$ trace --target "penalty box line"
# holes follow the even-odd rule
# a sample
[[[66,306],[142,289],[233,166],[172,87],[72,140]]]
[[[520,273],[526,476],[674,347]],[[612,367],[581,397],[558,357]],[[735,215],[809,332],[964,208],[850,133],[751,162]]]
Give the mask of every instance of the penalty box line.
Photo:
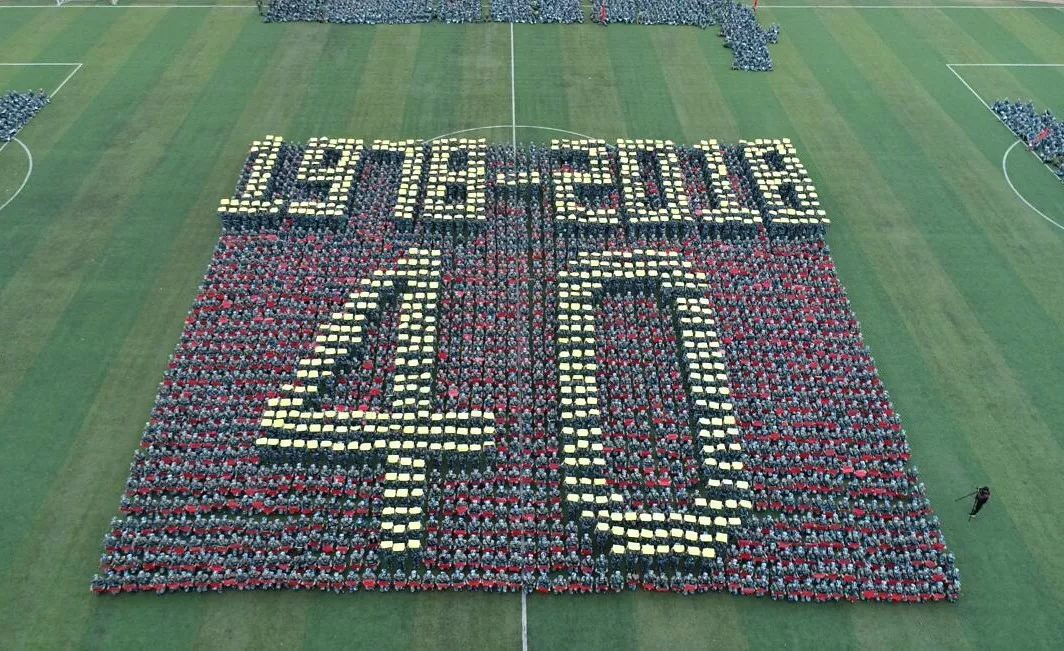
[[[1064,63],[1060,64],[1056,63],[947,63],[946,66],[953,74],[1000,123],[1007,129],[1009,133],[1015,135],[1004,121],[955,68],[961,67],[1012,67],[1051,68],[1064,67]],[[1054,180],[1059,180],[1053,172],[1038,156],[1034,151],[1027,147],[1022,138],[1016,137],[1015,141],[1006,151],[1002,159],[1002,171],[1009,186],[1020,200],[1045,220],[1064,231],[1064,225],[1049,217],[1025,198],[1014,186],[1008,174],[1006,164],[1008,155],[1017,144],[1023,143],[1024,147],[1033,158],[1053,176]]]
[[[50,9],[68,8],[89,9],[166,9],[181,8],[204,9],[224,8],[235,9],[252,9],[257,8],[257,4],[210,4],[200,3],[178,4],[144,4],[122,5],[95,5],[75,4],[78,0],[73,0],[58,6],[54,4],[5,4],[0,1],[0,9],[8,8],[27,9],[45,8]]]

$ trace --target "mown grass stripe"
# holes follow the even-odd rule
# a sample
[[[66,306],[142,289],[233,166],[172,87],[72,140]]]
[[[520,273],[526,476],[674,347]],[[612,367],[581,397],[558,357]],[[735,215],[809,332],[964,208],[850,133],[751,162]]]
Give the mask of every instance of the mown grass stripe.
[[[530,649],[610,649],[618,651],[638,648],[639,632],[639,620],[637,615],[646,597],[654,598],[658,595],[642,594],[628,592],[608,596],[604,599],[583,597],[576,595],[531,595],[528,600],[528,633]]]
[[[447,593],[385,594],[361,592],[339,598],[328,594],[313,595],[313,604],[319,612],[327,609],[330,616],[317,619],[308,627],[305,643],[306,648],[349,646],[386,650],[393,649],[453,649],[458,648],[511,649],[520,648],[520,618],[514,619],[514,602],[517,596],[480,593]]]
[[[58,15],[54,13],[35,11],[19,11],[15,12],[8,10],[0,24],[0,61],[24,62],[29,61],[40,61],[39,51],[46,48],[51,49],[70,46],[67,38],[72,37],[77,43],[84,31],[77,31],[80,25],[81,30],[98,31],[111,23],[114,17],[100,16],[84,21],[78,19],[73,15]],[[54,61],[65,61],[65,59],[54,59]]]
[[[397,631],[397,636],[384,629],[377,639],[391,639],[398,648],[414,648],[425,647],[446,651],[466,646],[475,649],[515,650],[521,648],[520,596],[516,594],[503,595],[483,592],[465,593],[431,593],[419,595],[395,595],[396,602],[410,614]],[[386,611],[387,604],[380,604],[379,609],[369,609],[381,615]]]
[[[457,82],[466,90],[455,99],[458,119],[453,121],[454,129],[504,124],[511,124],[510,42],[508,25],[491,23],[478,29],[467,30],[461,45],[460,60],[465,62],[454,76]],[[506,129],[489,132],[485,131],[462,134],[456,137],[484,138],[497,142],[511,142],[512,135]],[[518,140],[525,138],[530,134],[517,132]],[[439,133],[426,135],[430,138]]]
[[[432,595],[420,594],[410,595],[357,593],[337,599],[330,595],[313,595],[313,603],[323,611],[327,610],[330,616],[319,618],[308,628],[304,642],[305,648],[333,648],[352,645],[352,631],[359,631],[358,638],[372,641],[373,646],[382,650],[399,649],[408,649],[418,646],[416,636],[410,631],[408,615],[422,607]],[[426,648],[434,647],[433,641],[426,635],[422,642]]]
[[[736,597],[729,594],[709,594],[692,597],[673,594],[632,595],[637,598],[638,607],[635,611],[637,637],[633,645],[639,649],[703,649],[709,647],[733,649],[746,649],[753,647],[738,612],[744,610],[749,599]]]
[[[262,96],[263,104],[261,114],[254,120],[261,123],[264,131],[261,135],[269,133],[283,136],[288,141],[301,142],[309,137],[323,135],[310,132],[301,120],[302,112],[309,102],[304,77],[316,77],[326,50],[327,38],[321,33],[329,30],[331,26],[298,24],[293,26],[295,30],[285,30],[279,45],[280,51],[271,54],[271,65],[272,88]],[[253,87],[262,81],[253,79],[248,86]]]
[[[852,78],[853,66],[835,57],[839,49],[820,44],[827,30],[814,17],[815,11],[792,11],[785,17],[783,41],[772,49],[778,71],[765,75],[746,75],[725,70],[731,55],[709,31],[699,41],[711,70],[720,72],[714,80],[722,93],[730,98],[736,125],[752,129],[742,137],[788,136],[797,139],[835,222],[830,237],[838,264],[869,342],[873,342],[884,380],[893,393],[912,434],[915,461],[920,465],[939,514],[945,519],[952,547],[960,554],[966,595],[957,606],[901,608],[866,606],[846,607],[796,606],[722,596],[685,600],[674,610],[657,595],[622,595],[601,599],[530,599],[531,647],[571,647],[582,641],[595,648],[607,644],[630,649],[642,642],[668,641],[671,647],[704,646],[711,643],[750,643],[731,636],[730,627],[704,634],[719,615],[720,604],[736,604],[758,628],[780,630],[763,638],[787,642],[812,639],[819,646],[893,645],[907,647],[935,644],[939,646],[1049,646],[1064,635],[1061,624],[1048,614],[1060,608],[1060,577],[1042,576],[1030,549],[1024,545],[1018,531],[1041,507],[1035,503],[1016,503],[1012,493],[1041,491],[1052,496],[1052,487],[1039,486],[1045,460],[1027,461],[1026,454],[1039,454],[1038,443],[1021,430],[1017,434],[995,409],[1004,397],[983,392],[986,372],[966,373],[972,352],[985,352],[986,334],[968,332],[971,310],[955,289],[923,286],[951,279],[934,261],[952,255],[952,247],[965,247],[970,234],[953,231],[950,211],[970,209],[954,198],[929,216],[923,209],[913,209],[928,192],[913,200],[884,199],[889,191],[903,195],[916,175],[929,172],[945,176],[952,162],[948,154],[928,149],[923,158],[909,154],[906,141],[894,142],[890,128],[876,123],[908,89],[908,84],[875,84]],[[402,595],[236,594],[220,598],[196,595],[91,601],[84,591],[84,576],[73,582],[61,577],[51,586],[22,586],[10,580],[12,600],[35,591],[35,604],[50,599],[63,604],[85,601],[100,609],[85,620],[73,615],[67,622],[51,616],[43,622],[35,621],[31,613],[17,622],[5,616],[0,631],[33,629],[40,646],[58,646],[78,636],[69,632],[83,626],[86,634],[80,641],[83,646],[127,646],[138,643],[167,647],[190,643],[184,628],[198,628],[199,639],[216,646],[239,643],[254,645],[326,642],[383,646],[467,645],[469,641],[510,648],[511,629],[519,631],[519,606],[510,603],[480,612],[477,599],[466,601],[467,595],[437,595],[423,600]],[[94,411],[86,418],[84,445],[100,445],[99,457],[87,460],[105,472],[84,502],[87,523],[95,512],[97,524],[87,528],[100,528],[113,510],[129,449],[127,441],[107,442],[120,452],[110,453],[91,437],[136,439],[122,424],[141,420],[149,407],[150,393],[180,325],[180,319],[214,237],[194,215],[181,226],[182,232],[154,280],[144,279],[166,306],[139,300],[137,296],[93,309],[140,313],[114,359],[140,355],[131,370],[125,383],[110,379],[122,373],[117,362],[94,401],[105,404],[111,394],[123,406],[107,417]],[[593,42],[605,40],[607,30],[595,26],[556,28],[565,60],[564,76],[538,80],[518,89],[520,106],[542,105],[541,115],[551,115],[550,97],[565,97],[557,106],[555,126],[615,137],[638,123],[625,123],[605,48],[594,49]],[[372,138],[418,135],[398,132],[404,118],[389,114],[396,104],[404,108],[408,78],[401,66],[385,60],[382,73],[361,77],[357,107],[316,87],[322,78],[317,63],[296,55],[291,65],[302,62],[309,67],[300,74],[285,73],[283,82],[311,93],[302,95],[280,94],[279,103],[290,102],[308,114],[293,119],[291,110],[269,102],[269,113],[283,119],[270,123],[270,129],[310,129],[315,118],[309,104],[319,97],[337,113],[368,128],[355,133],[353,128],[332,135],[360,135]],[[230,92],[222,92],[203,123],[211,130],[230,124],[232,133],[215,158],[215,171],[196,188],[205,204],[204,218],[217,197],[229,193],[248,141],[265,133],[267,119],[238,94],[248,91],[243,82]],[[924,52],[897,55],[921,81],[924,90],[941,82],[942,92],[935,94],[938,103],[923,98],[918,104],[930,114],[929,122],[949,125],[940,113],[949,113],[975,141],[973,126],[980,129],[985,111],[955,79],[946,78],[930,66],[914,65],[913,58],[931,53],[952,60],[959,43],[950,40],[956,29],[935,35],[933,26],[941,17],[963,13],[955,12],[914,12],[905,15],[920,27],[919,13],[934,16],[923,35],[931,43]],[[952,504],[951,486],[962,485],[964,493],[972,483],[990,481],[998,492],[981,521],[970,527],[965,524],[964,506]],[[89,65],[65,91],[78,89],[72,99],[88,104],[88,92],[101,90],[113,60],[87,52]],[[989,47],[1012,48],[1007,42],[1019,36],[1044,57],[1046,44],[1033,45],[1045,32],[1034,28],[1028,35],[1008,21],[979,32]],[[679,133],[687,133],[700,114],[665,77]],[[96,532],[72,538],[69,567],[99,552]],[[48,125],[72,125],[82,107],[61,101],[48,108]],[[956,184],[980,183],[986,186],[1000,180],[1000,171],[977,159],[972,177],[959,176]],[[52,45],[55,51],[86,52],[90,44],[99,42],[100,34],[91,37],[76,33]],[[308,26],[321,29],[306,33],[328,38],[335,33],[347,33],[352,41],[364,41],[374,28]],[[133,50],[145,26],[128,24],[125,34],[107,44],[123,54]],[[453,100],[441,103],[439,121],[463,123],[468,104]],[[41,10],[39,14],[90,25],[89,14],[107,15],[112,10],[55,12]],[[126,105],[113,108],[115,116],[132,105],[130,89],[156,82],[154,77],[127,76]],[[1017,251],[1002,254],[1014,260],[1041,250],[1045,242],[1022,243],[1017,237]],[[97,110],[83,124],[91,130],[106,130],[114,117]],[[402,46],[421,33],[420,28],[394,28],[387,36]],[[863,63],[876,57],[883,44],[873,43],[847,55]],[[279,46],[274,34],[291,29],[263,26],[255,31],[271,49]],[[464,78],[467,61],[474,54],[463,48],[450,68]],[[949,245],[935,251],[928,266],[926,238],[950,238]],[[451,623],[442,619],[455,604],[476,614]],[[0,475],[21,462],[30,450],[20,450],[18,455],[2,457]],[[651,33],[650,43],[658,45],[657,57],[663,62],[662,35],[679,30],[661,29]],[[67,149],[62,147],[40,156],[50,170]],[[51,128],[34,127],[33,137],[60,143]],[[80,275],[95,262],[83,261],[61,270],[64,274]],[[958,87],[957,103],[976,103],[976,109],[950,109],[954,93],[948,86]],[[53,477],[33,478],[33,482],[58,486],[66,470]],[[69,183],[50,174],[45,179],[61,192]],[[817,70],[816,78],[802,65],[790,66],[793,57],[799,57]],[[40,428],[33,433],[35,443],[57,434]],[[37,229],[55,219],[55,211],[47,213],[32,226]],[[272,73],[250,71],[249,75],[258,75],[256,84],[269,83]],[[229,27],[218,25],[212,31],[219,38],[229,38]],[[176,153],[187,165],[192,158],[191,146]],[[456,631],[434,639],[438,627],[449,625]],[[186,207],[187,187],[172,193]],[[253,50],[248,56],[270,58],[274,51]],[[1034,164],[1027,155],[1009,162],[1016,165]],[[375,124],[390,124],[395,133],[383,133]],[[76,363],[86,346],[70,350]],[[675,63],[666,60],[660,70],[664,75]],[[0,38],[0,51],[8,51],[10,41]],[[687,94],[696,98],[702,94],[702,89],[687,89]],[[880,13],[839,11],[830,13],[851,15]],[[393,51],[401,62],[405,52],[397,45]],[[26,37],[27,48],[44,41]],[[632,137],[645,137],[641,127],[632,130]],[[509,597],[482,595],[486,600],[499,599],[509,602]],[[777,102],[763,102],[763,96],[776,94]],[[1053,316],[1053,311],[1042,296],[1042,308]],[[517,27],[538,36],[536,27]],[[49,394],[31,404],[48,404]],[[1052,18],[1039,19],[1052,31]],[[850,157],[849,150],[865,150],[859,156]],[[951,377],[942,369],[962,369]],[[846,99],[837,111],[834,98]],[[478,38],[467,34],[463,37],[472,44]],[[136,387],[134,393],[124,393],[122,387]],[[362,114],[378,121],[367,125]],[[74,141],[74,149],[91,146]],[[54,534],[61,539],[64,531],[57,527]],[[420,111],[433,109],[427,100]],[[518,66],[522,65],[519,35]],[[29,539],[42,540],[35,530]],[[548,67],[532,62],[537,71]],[[58,548],[58,543],[49,543],[47,550]],[[998,12],[1031,15],[1037,12]],[[910,246],[909,237],[916,237],[916,246]],[[568,101],[570,97],[581,103],[578,107]],[[551,56],[551,51],[543,48],[543,57]],[[157,328],[168,331],[165,335],[152,331]],[[179,635],[166,637],[176,627]],[[895,65],[886,56],[884,66]],[[792,627],[802,629],[794,633],[785,632]],[[495,616],[502,624],[486,621]],[[319,116],[331,109],[321,106]],[[78,486],[85,479],[73,476]],[[1005,451],[1004,461],[995,457]],[[716,91],[706,91],[711,100]],[[152,138],[152,132],[137,137]],[[422,609],[415,619],[409,615]],[[86,159],[85,151],[75,152]],[[15,248],[0,246],[6,252]]]
[[[165,343],[154,346],[154,351],[170,351],[180,329],[182,304],[187,308],[193,290],[208,259],[218,230],[212,209],[219,197],[229,192],[250,138],[286,125],[277,112],[282,111],[289,117],[298,112],[296,104],[274,97],[275,80],[264,72],[269,69],[284,77],[304,62],[291,58],[296,42],[279,43],[283,32],[273,31],[268,39],[261,38],[262,26],[252,20],[242,20],[242,29],[201,92],[197,105],[190,110],[180,132],[188,135],[190,148],[199,153],[203,164],[190,166],[182,183],[167,200],[173,202],[175,212],[186,215],[170,248],[170,263],[159,267],[169,273],[180,271],[181,283],[167,277],[159,280],[161,286],[187,285],[188,293],[169,302],[168,318],[149,316],[143,324],[135,324],[125,341],[135,341],[136,327],[149,331],[162,322],[169,325]],[[232,596],[224,609],[213,608],[200,597],[190,595],[171,603],[171,616],[182,619],[180,646],[211,646],[226,640],[226,644],[271,645],[301,639],[300,610],[289,602],[282,615],[270,600],[274,595],[260,594]],[[91,637],[93,646],[103,639],[122,645],[147,643],[156,628],[164,625],[165,611],[154,612],[141,626],[129,627],[125,621],[127,612],[120,600],[93,600],[91,622],[104,621],[102,631]],[[139,384],[148,393],[153,364],[145,362]],[[246,54],[256,63],[251,67],[241,63],[235,52]],[[183,187],[199,187],[199,194],[189,195]],[[125,414],[126,423],[136,422],[137,414]],[[151,401],[147,394],[140,409],[147,410]],[[225,107],[226,111],[207,111],[210,106]],[[156,359],[153,373],[158,374],[159,363]],[[191,262],[187,251],[196,251]],[[176,159],[171,165],[175,167],[183,164]],[[131,431],[131,439],[136,440],[136,431]],[[176,179],[182,174],[174,169]]]

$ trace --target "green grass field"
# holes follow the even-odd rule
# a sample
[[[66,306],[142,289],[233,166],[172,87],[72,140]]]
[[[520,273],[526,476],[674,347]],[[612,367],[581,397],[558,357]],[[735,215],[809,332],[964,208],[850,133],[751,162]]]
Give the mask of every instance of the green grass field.
[[[0,8],[0,63],[67,62],[84,64],[20,137],[33,156],[33,174],[0,218],[0,646],[51,648],[338,646],[362,648],[521,648],[522,598],[490,594],[250,594],[95,597],[87,589],[153,398],[219,231],[213,209],[232,189],[250,141],[272,132],[293,140],[322,135],[374,138],[427,137],[478,126],[519,124],[568,129],[602,137],[719,138],[791,137],[812,174],[834,225],[828,238],[866,337],[906,425],[915,458],[962,572],[963,596],[957,605],[796,605],[722,595],[687,598],[650,594],[591,597],[530,597],[526,605],[529,648],[886,647],[1060,648],[1064,637],[1064,523],[1059,515],[1064,492],[1064,232],[1024,205],[1004,180],[1001,158],[1014,139],[945,64],[949,63],[1064,63],[1064,10],[1018,3],[1019,9],[866,9],[762,8],[762,21],[783,24],[772,74],[737,74],[713,30],[590,26],[515,26],[513,80],[506,24],[366,27],[262,24],[249,8]],[[1064,114],[1064,66],[955,68],[982,98],[1023,97]],[[1048,217],[1064,224],[1064,187],[1019,147],[1006,161],[1015,188]],[[0,66],[0,89],[56,88],[73,67]],[[27,154],[14,144],[0,152],[0,204],[18,188],[27,170]],[[970,525],[960,496],[985,481],[995,491],[984,517]],[[520,140],[547,140],[549,132],[519,129]],[[509,140],[509,126],[487,136]]]

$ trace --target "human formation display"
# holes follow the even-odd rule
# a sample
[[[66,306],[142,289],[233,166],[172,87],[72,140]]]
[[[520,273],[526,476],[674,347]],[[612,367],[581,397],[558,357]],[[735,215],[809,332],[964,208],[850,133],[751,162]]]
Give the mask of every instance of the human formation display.
[[[492,0],[490,12],[491,21],[518,23],[579,23],[584,21],[584,15],[581,0]]]
[[[92,588],[99,593],[269,589],[611,592],[633,589],[690,593],[721,591],[799,601],[871,600],[916,602],[957,598],[959,576],[911,460],[904,430],[867,350],[823,237],[829,220],[805,168],[787,140],[681,145],[659,140],[561,140],[512,148],[478,140],[372,141],[322,138],[299,144],[270,136],[253,144],[234,196],[220,202],[222,233],[155,402]]]
[[[9,91],[0,97],[0,141],[8,142],[14,139],[25,125],[50,101],[50,96],[42,90],[21,92]]]
[[[1032,102],[1013,102],[1007,99],[995,101],[991,109],[1012,132],[1028,146],[1053,172],[1064,183],[1064,122],[1055,118],[1049,109],[1037,114]]]
[[[263,13],[266,22],[320,22],[362,24],[394,24],[438,21],[456,23],[486,20],[516,23],[577,23],[585,21],[585,14],[580,0],[493,0],[486,16],[482,10],[480,0],[272,0]],[[733,69],[764,71],[773,69],[768,45],[778,42],[779,25],[766,29],[759,24],[753,10],[733,0],[595,0],[591,10],[591,20],[600,24],[621,23],[652,25],[692,25],[704,28],[718,26],[725,45],[733,51]]]

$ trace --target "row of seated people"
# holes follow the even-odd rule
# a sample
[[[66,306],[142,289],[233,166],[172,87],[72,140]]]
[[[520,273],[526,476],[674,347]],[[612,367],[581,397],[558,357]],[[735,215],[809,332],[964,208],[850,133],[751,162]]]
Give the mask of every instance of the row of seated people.
[[[377,156],[362,167],[346,229],[297,227],[288,217],[278,227],[223,233],[169,366],[131,470],[120,514],[106,536],[95,592],[251,589],[395,590],[450,589],[598,592],[635,588],[684,592],[726,591],[802,601],[837,600],[926,601],[958,597],[958,573],[909,457],[908,445],[821,236],[772,238],[765,229],[725,239],[697,230],[559,225],[549,192],[489,185],[488,220],[461,232],[422,219],[401,227],[393,217],[402,159]],[[420,448],[426,467],[419,527],[401,554],[384,548],[390,450],[314,450],[260,446],[266,401],[284,395],[320,330],[362,280],[415,247],[439,251],[441,285],[430,391],[434,411],[486,410],[494,414],[493,445],[462,455]],[[710,539],[660,539],[669,525],[618,525],[568,501],[569,454],[563,441],[559,280],[587,251],[672,251],[704,275],[736,421],[738,450],[725,450],[713,459],[735,465],[728,475],[707,461],[690,392],[693,379],[683,358],[674,297],[653,283],[621,281],[602,295],[596,309],[597,464],[590,474],[629,515],[654,514],[669,522],[709,522]],[[388,412],[401,398],[395,383],[400,307],[386,302],[366,319],[366,342],[338,360],[307,401],[314,408]],[[552,170],[550,150],[492,148],[487,156],[491,176]],[[713,190],[688,174],[692,195],[711,203]],[[757,197],[749,179],[735,179],[752,206]],[[719,520],[709,504],[740,503]],[[358,432],[331,436],[359,443]]]
[[[1040,113],[1036,112],[1033,103],[1004,99],[993,102],[992,110],[1017,137],[1023,140],[1026,144],[1054,173],[1060,180],[1064,182],[1064,121],[1057,119],[1048,108]]]
[[[490,16],[492,21],[516,23],[579,23],[584,21],[584,13],[581,0],[492,0]]]

